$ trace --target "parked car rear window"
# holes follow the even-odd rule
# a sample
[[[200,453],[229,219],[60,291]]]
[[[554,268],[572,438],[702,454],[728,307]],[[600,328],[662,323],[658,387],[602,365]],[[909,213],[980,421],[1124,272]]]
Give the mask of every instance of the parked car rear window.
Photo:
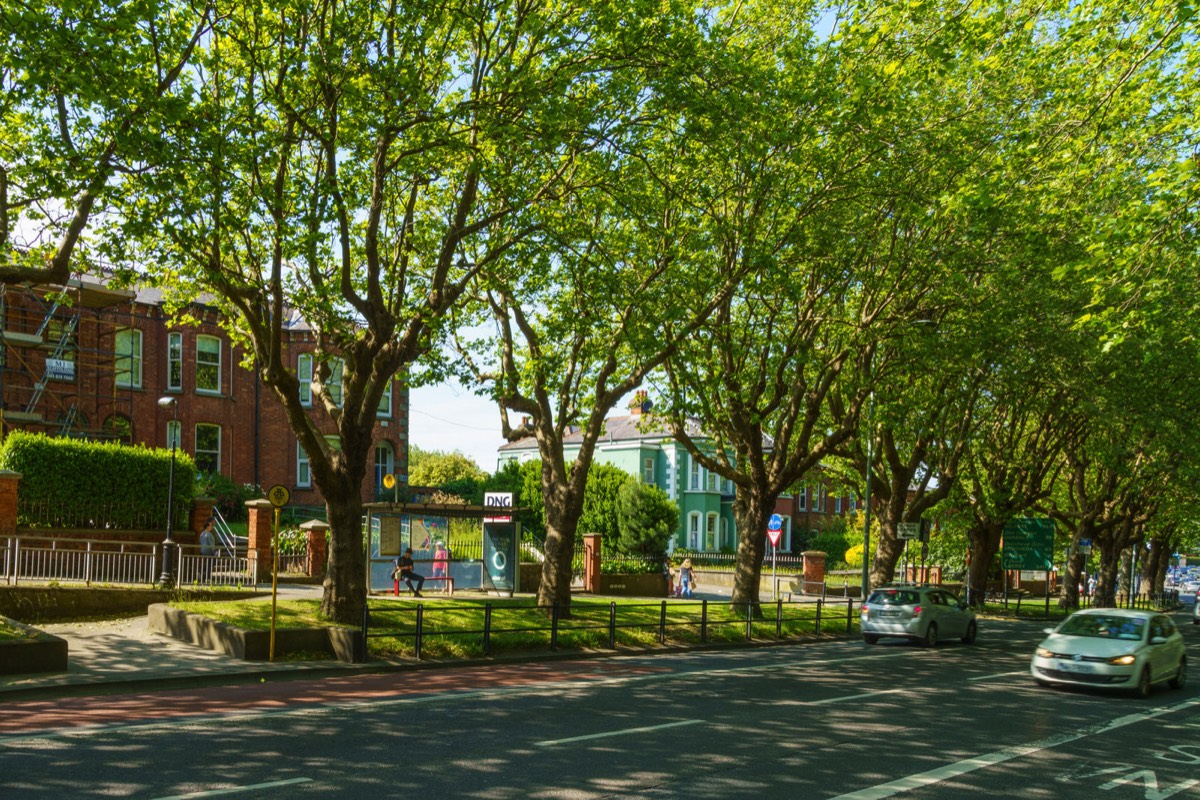
[[[918,601],[918,597],[916,592],[907,590],[877,590],[868,597],[868,603],[884,605],[915,605]]]

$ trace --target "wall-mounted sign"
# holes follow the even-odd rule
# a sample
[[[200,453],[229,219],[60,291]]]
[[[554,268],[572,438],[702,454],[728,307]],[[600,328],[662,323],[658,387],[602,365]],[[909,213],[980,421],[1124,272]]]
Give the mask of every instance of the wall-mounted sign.
[[[74,361],[62,359],[48,358],[45,361],[45,376],[47,380],[74,381],[76,373]]]

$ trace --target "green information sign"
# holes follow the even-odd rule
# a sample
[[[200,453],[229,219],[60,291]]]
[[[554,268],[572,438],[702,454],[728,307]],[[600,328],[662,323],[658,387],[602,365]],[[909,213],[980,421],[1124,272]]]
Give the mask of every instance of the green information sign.
[[[1053,520],[1040,518],[1014,518],[1007,523],[1003,532],[1002,549],[1002,568],[1016,570],[1051,570],[1054,548],[1055,524]]]

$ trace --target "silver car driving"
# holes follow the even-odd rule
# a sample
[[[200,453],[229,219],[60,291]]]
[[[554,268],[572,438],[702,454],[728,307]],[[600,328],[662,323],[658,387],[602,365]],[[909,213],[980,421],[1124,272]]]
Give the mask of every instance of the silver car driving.
[[[871,592],[859,613],[863,639],[868,644],[876,644],[881,637],[904,637],[931,648],[941,639],[959,638],[963,643],[974,643],[977,632],[977,621],[974,613],[949,590],[933,586],[899,585],[880,587]]]

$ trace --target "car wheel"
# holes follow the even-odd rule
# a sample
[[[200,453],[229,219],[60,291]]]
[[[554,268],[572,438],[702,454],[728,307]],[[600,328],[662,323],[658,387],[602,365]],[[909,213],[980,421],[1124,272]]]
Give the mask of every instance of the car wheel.
[[[932,648],[936,646],[938,639],[937,627],[935,623],[930,623],[923,640],[923,644],[925,647]]]
[[[1035,682],[1039,687],[1048,688],[1053,688],[1054,684],[1052,682],[1044,680],[1040,678],[1034,678]]]
[[[871,645],[876,644],[879,640],[879,636],[872,634],[863,634],[863,639],[866,644]]]
[[[1149,697],[1151,689],[1151,685],[1150,672],[1148,667],[1144,667],[1139,675],[1134,691],[1134,695],[1141,700]]]
[[[975,641],[977,633],[977,628],[976,623],[972,620],[968,625],[965,635],[962,637],[961,641],[966,644],[971,644]]]
[[[1186,681],[1187,666],[1186,661],[1186,657],[1181,658],[1175,674],[1170,680],[1170,687],[1173,689],[1180,689],[1184,688]]]

